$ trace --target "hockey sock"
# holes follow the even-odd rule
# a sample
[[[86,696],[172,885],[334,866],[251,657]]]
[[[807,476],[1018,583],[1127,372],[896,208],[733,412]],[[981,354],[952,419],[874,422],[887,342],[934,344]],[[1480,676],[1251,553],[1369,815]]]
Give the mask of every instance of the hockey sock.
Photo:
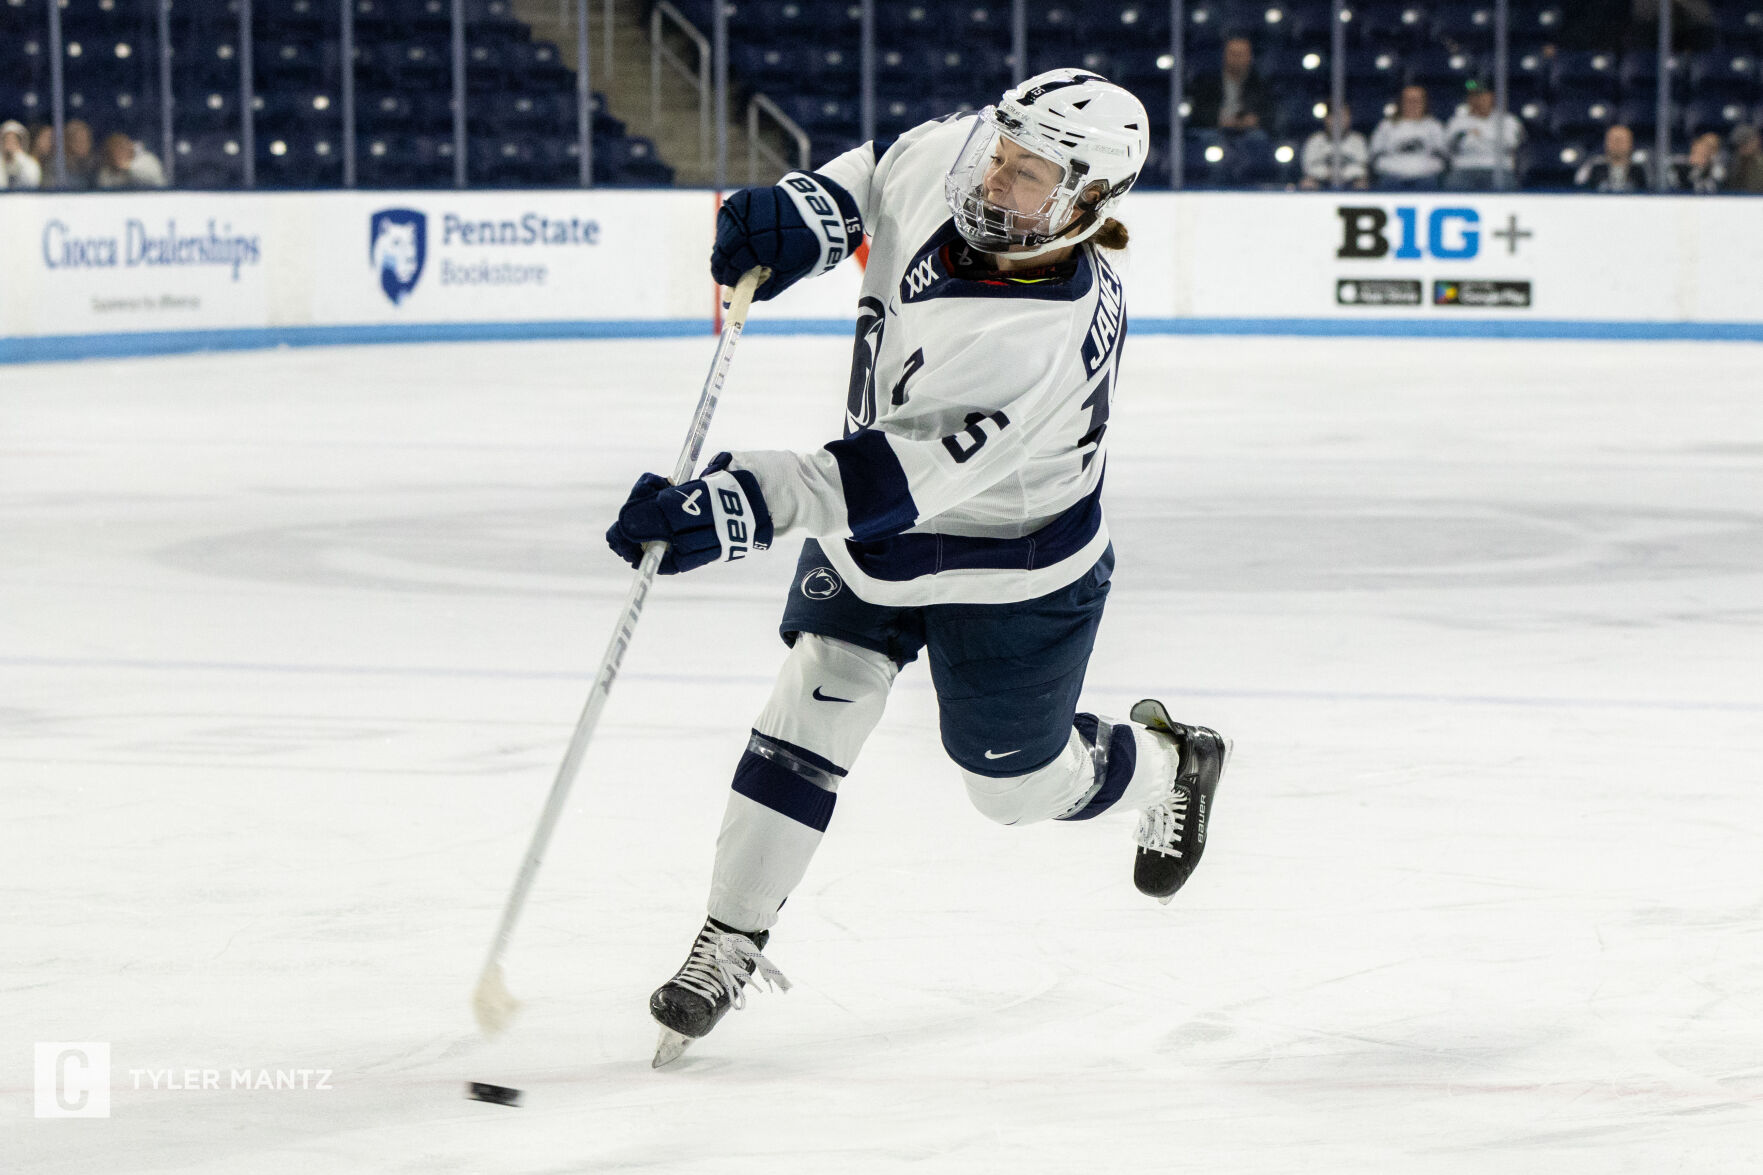
[[[897,667],[886,656],[843,642],[803,633],[788,658],[736,770],[718,842],[708,912],[716,921],[750,930],[769,930],[776,922],[777,909],[801,881],[831,817],[838,787],[882,713]]]

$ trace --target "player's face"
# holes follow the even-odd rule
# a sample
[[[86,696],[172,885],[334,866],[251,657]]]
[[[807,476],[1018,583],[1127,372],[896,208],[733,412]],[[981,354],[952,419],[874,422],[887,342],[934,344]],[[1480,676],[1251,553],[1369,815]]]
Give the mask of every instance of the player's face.
[[[1062,167],[1029,151],[1009,138],[998,135],[982,179],[982,193],[987,202],[1000,209],[1024,213],[1035,213],[1044,210],[1063,177]]]

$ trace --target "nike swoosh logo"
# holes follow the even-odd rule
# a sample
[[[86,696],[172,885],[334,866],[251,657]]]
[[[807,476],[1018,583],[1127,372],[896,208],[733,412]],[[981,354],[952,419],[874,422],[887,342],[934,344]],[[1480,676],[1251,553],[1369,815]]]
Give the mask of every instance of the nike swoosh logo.
[[[855,699],[847,699],[830,696],[823,694],[820,687],[817,686],[813,692],[812,697],[816,700],[831,702],[848,703],[853,703]]]
[[[995,753],[989,750],[984,751],[984,757],[989,760],[1001,759],[1016,754],[1020,752],[1020,748],[1002,753]]]

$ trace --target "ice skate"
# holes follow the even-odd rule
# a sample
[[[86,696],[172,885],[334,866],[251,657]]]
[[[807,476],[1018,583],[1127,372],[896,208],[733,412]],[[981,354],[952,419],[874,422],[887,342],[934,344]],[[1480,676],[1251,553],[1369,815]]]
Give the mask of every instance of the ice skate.
[[[679,1058],[693,1041],[708,1034],[730,1009],[744,1005],[744,990],[756,974],[776,989],[788,991],[790,983],[761,952],[769,938],[769,931],[739,932],[710,918],[699,933],[685,963],[675,975],[652,994],[649,1010],[662,1029],[652,1066],[659,1068]]]
[[[1149,698],[1134,705],[1129,717],[1154,732],[1170,736],[1179,752],[1179,767],[1165,794],[1144,809],[1135,836],[1134,882],[1138,890],[1167,904],[1196,868],[1204,851],[1207,827],[1216,788],[1231,751],[1232,742],[1211,729],[1174,722],[1161,702]]]

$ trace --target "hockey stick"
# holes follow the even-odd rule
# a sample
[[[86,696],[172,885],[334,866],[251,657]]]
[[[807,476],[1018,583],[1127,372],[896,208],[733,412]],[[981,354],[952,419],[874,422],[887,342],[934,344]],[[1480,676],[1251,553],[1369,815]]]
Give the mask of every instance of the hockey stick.
[[[578,720],[504,911],[472,1000],[475,1017],[483,1034],[494,1036],[507,1027],[520,1006],[505,983],[501,961],[619,669],[641,615],[647,595],[667,546],[664,542],[649,543],[623,605],[584,708]],[[715,354],[692,420],[691,428],[673,469],[671,480],[677,484],[687,479],[695,467],[757,287],[769,277],[771,270],[758,266],[746,272],[733,289]]]

